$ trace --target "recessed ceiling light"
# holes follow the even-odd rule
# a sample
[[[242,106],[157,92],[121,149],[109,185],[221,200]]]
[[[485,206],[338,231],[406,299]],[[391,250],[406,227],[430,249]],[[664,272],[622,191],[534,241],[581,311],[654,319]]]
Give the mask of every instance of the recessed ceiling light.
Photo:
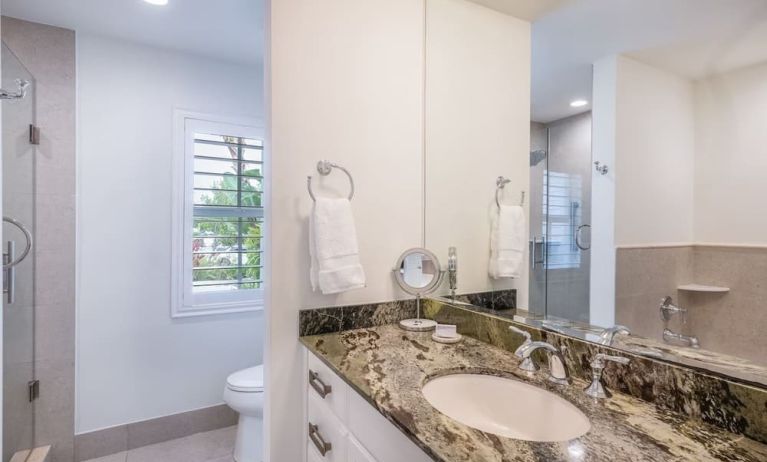
[[[144,0],[145,2],[153,5],[164,6],[168,4],[168,0]]]
[[[571,102],[570,105],[572,107],[582,107],[587,105],[588,103],[588,101],[582,99],[578,99]]]

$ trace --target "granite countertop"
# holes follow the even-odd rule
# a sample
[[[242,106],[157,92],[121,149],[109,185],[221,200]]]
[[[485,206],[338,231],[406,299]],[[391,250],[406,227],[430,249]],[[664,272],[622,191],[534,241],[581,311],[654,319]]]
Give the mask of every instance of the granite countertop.
[[[510,461],[659,461],[767,461],[767,446],[747,438],[669,411],[660,410],[651,404],[617,392],[610,400],[594,401],[581,391],[588,384],[576,377],[568,388],[548,383],[545,369],[533,375],[517,369],[519,361],[512,353],[468,337],[456,345],[439,344],[431,340],[431,333],[404,332],[394,324],[376,327],[301,337],[301,342],[336,372],[352,387],[435,460],[448,462],[459,461],[505,462]],[[423,397],[420,389],[429,379],[453,373],[483,373],[519,379],[557,394],[575,405],[590,418],[592,428],[585,436],[565,442],[531,442],[502,437],[476,430],[451,419],[434,409]]]
[[[612,346],[631,354],[636,354],[677,364],[681,364],[702,372],[714,374],[725,379],[738,381],[738,382],[763,388],[767,385],[767,367],[742,358],[704,349],[672,345],[658,340],[634,335],[628,336],[617,335]],[[475,305],[462,301],[457,302],[444,297],[431,297],[436,301],[480,313],[488,314],[522,323],[536,328],[555,332],[590,342],[597,342],[603,328],[576,321],[553,317],[545,318],[544,316],[521,309],[493,309]]]

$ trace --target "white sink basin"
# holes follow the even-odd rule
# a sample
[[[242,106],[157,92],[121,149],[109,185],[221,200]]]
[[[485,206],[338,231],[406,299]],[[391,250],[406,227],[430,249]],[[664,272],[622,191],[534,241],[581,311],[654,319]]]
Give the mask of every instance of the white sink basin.
[[[457,374],[437,378],[427,383],[422,390],[427,401],[438,410],[451,418],[475,429],[505,437],[523,440],[545,442],[567,441],[583,435],[589,431],[590,423],[587,417],[576,407],[564,399],[543,389],[518,381],[494,376],[474,374]]]

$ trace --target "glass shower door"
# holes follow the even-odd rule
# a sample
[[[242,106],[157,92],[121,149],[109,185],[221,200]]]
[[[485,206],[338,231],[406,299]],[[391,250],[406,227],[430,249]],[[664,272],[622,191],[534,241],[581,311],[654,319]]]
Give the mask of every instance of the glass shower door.
[[[16,451],[32,448],[34,440],[34,408],[30,398],[30,385],[35,378],[34,363],[34,248],[15,266],[7,269],[7,264],[22,257],[28,242],[24,229],[34,237],[35,205],[35,146],[30,143],[30,126],[35,122],[35,90],[33,76],[3,43],[2,48],[2,89],[15,93],[19,87],[17,79],[29,82],[24,98],[2,99],[2,202],[3,227],[2,236],[3,261],[4,265],[2,303],[3,327],[3,461],[8,461]]]
[[[591,175],[591,113],[585,113],[532,128],[533,139],[545,139],[545,150],[534,150],[531,154],[531,256],[530,307],[531,311],[551,317],[585,322],[589,321],[590,262]],[[536,134],[536,130],[544,130],[545,137]]]

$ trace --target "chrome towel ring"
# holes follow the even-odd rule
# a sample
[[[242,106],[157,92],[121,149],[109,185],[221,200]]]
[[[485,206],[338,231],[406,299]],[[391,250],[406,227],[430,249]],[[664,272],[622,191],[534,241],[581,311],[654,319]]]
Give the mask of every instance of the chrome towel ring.
[[[31,250],[33,244],[33,240],[32,236],[30,232],[22,223],[15,219],[7,216],[3,216],[2,220],[17,227],[24,235],[27,241],[24,249],[18,257],[6,263],[3,263],[3,269],[8,269],[13,267],[17,265],[23,261],[27,256]]]
[[[317,163],[317,171],[320,175],[325,176],[329,175],[333,168],[337,168],[346,174],[349,179],[350,185],[350,192],[348,198],[350,202],[354,195],[355,187],[353,177],[347,169],[339,165],[324,160]],[[310,197],[316,202],[316,198],[312,190],[312,176],[307,176],[307,186]]]
[[[500,195],[504,189],[506,185],[512,181],[503,176],[499,176],[496,180],[496,187],[495,198],[496,204],[499,210],[501,206],[500,199]],[[522,191],[519,205],[522,206],[524,205],[525,197],[525,193],[526,192]]]

